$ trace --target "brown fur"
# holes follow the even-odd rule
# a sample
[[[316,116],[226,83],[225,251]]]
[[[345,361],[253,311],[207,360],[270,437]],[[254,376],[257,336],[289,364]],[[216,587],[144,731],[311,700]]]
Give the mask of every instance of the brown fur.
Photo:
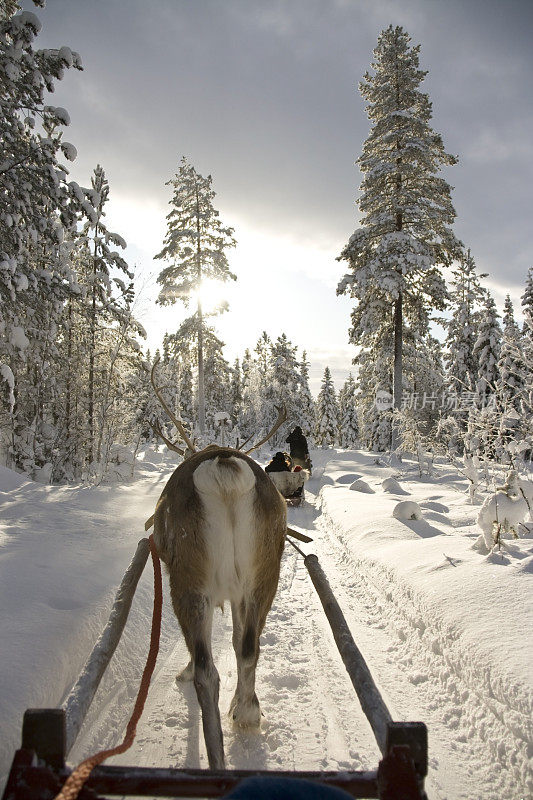
[[[254,527],[249,533],[253,540],[253,574],[247,576],[246,594],[239,603],[232,603],[233,641],[237,659],[238,673],[237,690],[231,707],[234,719],[244,725],[250,717],[258,718],[259,706],[254,688],[256,663],[259,653],[259,638],[276,592],[286,530],[286,504],[262,468],[242,451],[212,445],[181,463],[169,479],[158,502],[154,516],[154,538],[161,558],[168,570],[173,607],[180,623],[191,658],[187,674],[194,672],[195,687],[201,707],[210,768],[222,768],[224,763],[222,737],[218,707],[218,674],[212,661],[211,644],[206,633],[213,610],[207,590],[208,558],[204,535],[205,521],[202,502],[193,482],[193,473],[203,461],[218,458],[222,469],[237,470],[235,462],[228,460],[231,456],[246,461],[255,476]]]

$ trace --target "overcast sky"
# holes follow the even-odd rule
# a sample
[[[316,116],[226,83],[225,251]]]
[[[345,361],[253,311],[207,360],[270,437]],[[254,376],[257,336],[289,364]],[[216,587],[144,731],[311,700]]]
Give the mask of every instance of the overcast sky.
[[[388,24],[402,25],[421,48],[420,65],[429,72],[423,86],[433,102],[433,128],[442,134],[446,149],[461,160],[444,174],[453,187],[457,235],[469,246],[480,271],[487,272],[499,308],[507,291],[518,305],[531,259],[533,160],[532,30],[533,2],[525,0],[218,0],[48,0],[46,9],[36,11],[43,24],[38,46],[69,46],[80,53],[85,72],[71,71],[57,87],[54,103],[68,109],[72,122],[64,137],[79,150],[70,174],[85,187],[97,162],[104,167],[111,187],[107,225],[128,240],[127,258],[136,268],[143,296],[138,310],[154,350],[165,331],[174,332],[186,314],[181,306],[163,310],[153,304],[160,265],[152,256],[161,249],[170,192],[165,183],[176,172],[182,154],[203,174],[211,174],[222,221],[234,227],[238,246],[230,255],[230,266],[239,279],[229,295],[231,311],[215,323],[230,361],[253,346],[264,329],[274,340],[283,331],[311,360],[314,393],[326,363],[332,367],[338,387],[348,373],[354,350],[348,343],[350,300],[336,297],[335,288],[344,266],[334,260],[357,225],[357,191],[362,177],[355,163],[370,127],[356,86],[371,62],[378,35]]]

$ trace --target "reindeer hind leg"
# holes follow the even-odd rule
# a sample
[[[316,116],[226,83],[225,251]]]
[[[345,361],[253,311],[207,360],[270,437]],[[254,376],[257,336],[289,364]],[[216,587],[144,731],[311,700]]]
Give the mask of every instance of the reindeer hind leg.
[[[183,672],[188,671],[192,661],[193,680],[202,715],[202,723],[210,770],[225,769],[223,739],[218,702],[219,698],[219,675],[212,658],[211,643],[211,633],[213,613],[213,606],[209,599],[202,595],[189,595],[181,598],[176,611],[192,660]]]
[[[233,621],[233,643],[237,664],[237,687],[230,708],[230,716],[237,725],[245,727],[256,727],[260,725],[261,713],[258,699],[255,690],[256,667],[259,655],[259,636],[262,628],[258,621],[254,603],[250,601],[243,601],[238,607],[232,603]]]

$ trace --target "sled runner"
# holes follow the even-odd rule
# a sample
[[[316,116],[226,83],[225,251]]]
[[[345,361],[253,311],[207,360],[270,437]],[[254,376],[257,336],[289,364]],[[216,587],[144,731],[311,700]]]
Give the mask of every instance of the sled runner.
[[[163,767],[105,766],[102,762],[112,751],[101,752],[89,759],[91,768],[85,771],[82,783],[76,789],[75,780],[87,762],[72,772],[66,762],[105,670],[120,640],[138,582],[151,550],[154,567],[154,608],[150,650],[136,703],[124,742],[114,750],[124,752],[131,742],[146,696],[157,653],[161,615],[161,573],[153,538],[140,541],[136,552],[118,590],[108,623],[94,647],[81,674],[61,708],[47,709],[29,709],[24,713],[21,748],[16,750],[2,800],[51,800],[61,792],[65,783],[71,781],[74,787],[65,788],[64,798],[86,800],[103,800],[107,797],[126,796],[189,798],[223,798],[238,785],[243,793],[249,783],[248,793],[239,797],[270,797],[269,780],[276,797],[306,798],[306,785],[302,780],[322,785],[324,800],[328,799],[328,790],[336,786],[356,798],[380,798],[384,800],[428,800],[424,788],[428,759],[426,726],[420,722],[394,722],[351,635],[345,619],[315,554],[304,556],[304,562],[322,604],[342,659],[382,754],[378,768],[366,771],[293,771],[176,769]],[[288,528],[286,533],[306,542],[311,539]],[[303,557],[301,550],[288,539]]]

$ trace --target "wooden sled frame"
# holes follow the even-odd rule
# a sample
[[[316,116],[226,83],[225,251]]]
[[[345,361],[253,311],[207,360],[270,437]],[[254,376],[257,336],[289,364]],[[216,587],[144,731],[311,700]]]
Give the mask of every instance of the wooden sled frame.
[[[218,772],[196,769],[144,768],[132,766],[101,766],[95,768],[79,795],[81,800],[127,795],[182,798],[214,798],[223,796],[247,777],[300,778],[343,789],[356,798],[378,798],[385,800],[427,800],[424,784],[428,763],[427,728],[422,722],[393,722],[366,665],[352,638],[345,620],[315,555],[307,555],[304,560],[333,632],[340,653],[383,756],[376,769],[367,771],[298,771],[228,770]],[[71,770],[66,764],[66,758],[75,741],[103,674],[121,637],[138,581],[149,554],[148,539],[142,539],[118,590],[109,621],[93,650],[79,678],[62,707],[54,709],[29,709],[24,713],[21,748],[16,750],[2,800],[52,800],[61,789]]]

